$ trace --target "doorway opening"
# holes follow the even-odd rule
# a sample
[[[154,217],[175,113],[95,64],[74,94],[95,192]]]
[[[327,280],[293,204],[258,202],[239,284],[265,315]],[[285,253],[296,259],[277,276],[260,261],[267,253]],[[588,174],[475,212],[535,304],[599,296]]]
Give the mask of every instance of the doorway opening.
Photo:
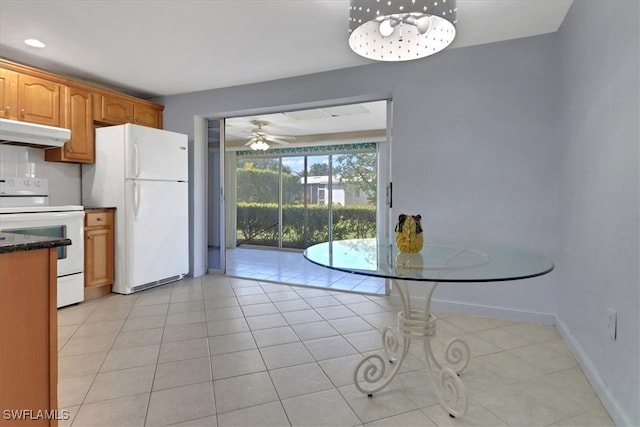
[[[228,118],[210,126],[209,187],[218,188],[212,181],[212,175],[220,177],[220,168],[212,163],[223,165],[224,215],[216,215],[212,210],[222,210],[210,201],[208,217],[211,229],[224,216],[224,251],[210,235],[209,265],[219,265],[224,258],[223,272],[229,275],[247,278],[326,288],[378,294],[387,293],[384,280],[334,271],[314,265],[303,258],[302,251],[312,244],[342,239],[374,237],[387,232],[385,189],[388,178],[388,100],[364,103],[263,115]],[[217,150],[211,147],[211,133],[217,133],[222,144],[213,142]],[[209,190],[209,199],[220,198]]]

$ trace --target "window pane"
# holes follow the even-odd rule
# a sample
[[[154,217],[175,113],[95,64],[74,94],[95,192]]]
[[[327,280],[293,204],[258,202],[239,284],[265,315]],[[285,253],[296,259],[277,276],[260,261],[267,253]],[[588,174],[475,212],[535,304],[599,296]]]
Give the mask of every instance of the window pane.
[[[328,229],[329,219],[329,196],[328,192],[329,184],[329,155],[323,155],[321,156],[309,156],[307,159],[307,182],[306,186],[307,208],[307,238],[305,243],[305,247],[315,244],[328,241],[329,237]]]
[[[376,236],[376,213],[377,185],[377,153],[357,153],[355,154],[344,154],[332,156],[332,169],[334,174],[332,216],[332,236],[333,240],[374,237]]]
[[[376,237],[377,154],[373,152],[338,154],[313,155],[244,157],[237,162],[237,240],[239,245],[246,244],[294,249],[301,249],[330,239],[329,227],[331,227],[331,239],[336,240],[353,238]],[[282,236],[278,235],[280,214],[282,219]]]
[[[304,174],[305,156],[298,156],[294,157],[282,157],[282,190],[283,194],[282,201],[282,220],[283,224],[282,231],[282,247],[289,248],[304,249],[306,238],[306,212],[304,200]]]
[[[237,245],[249,244],[278,247],[279,187],[279,173],[280,167],[278,158],[268,158],[250,159],[244,158],[237,161]]]

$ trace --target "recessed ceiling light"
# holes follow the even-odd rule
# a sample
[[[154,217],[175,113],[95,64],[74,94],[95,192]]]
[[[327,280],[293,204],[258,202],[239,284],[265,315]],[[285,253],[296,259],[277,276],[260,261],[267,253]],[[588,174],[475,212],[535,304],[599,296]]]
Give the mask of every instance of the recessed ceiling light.
[[[44,48],[45,46],[45,44],[39,40],[35,39],[27,39],[23,41],[25,42],[24,43],[30,46],[38,48]]]

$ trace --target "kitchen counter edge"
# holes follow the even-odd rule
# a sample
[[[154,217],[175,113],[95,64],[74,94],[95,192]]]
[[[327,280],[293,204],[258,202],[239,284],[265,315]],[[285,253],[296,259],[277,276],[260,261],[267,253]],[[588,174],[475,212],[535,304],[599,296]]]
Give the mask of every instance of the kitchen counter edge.
[[[46,237],[14,233],[6,232],[0,232],[0,254],[6,253],[53,248],[55,247],[71,245],[71,240],[67,238]]]

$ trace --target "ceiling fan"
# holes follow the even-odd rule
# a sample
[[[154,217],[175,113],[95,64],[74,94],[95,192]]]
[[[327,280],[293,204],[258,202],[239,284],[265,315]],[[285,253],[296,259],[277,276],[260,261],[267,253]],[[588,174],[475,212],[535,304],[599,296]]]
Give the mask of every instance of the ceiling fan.
[[[252,149],[256,151],[264,151],[270,148],[268,142],[283,145],[287,145],[290,143],[284,139],[293,139],[296,137],[290,136],[272,135],[263,130],[263,126],[267,126],[271,122],[260,120],[252,120],[251,123],[256,126],[258,126],[251,131],[251,137],[245,145],[248,145]]]

